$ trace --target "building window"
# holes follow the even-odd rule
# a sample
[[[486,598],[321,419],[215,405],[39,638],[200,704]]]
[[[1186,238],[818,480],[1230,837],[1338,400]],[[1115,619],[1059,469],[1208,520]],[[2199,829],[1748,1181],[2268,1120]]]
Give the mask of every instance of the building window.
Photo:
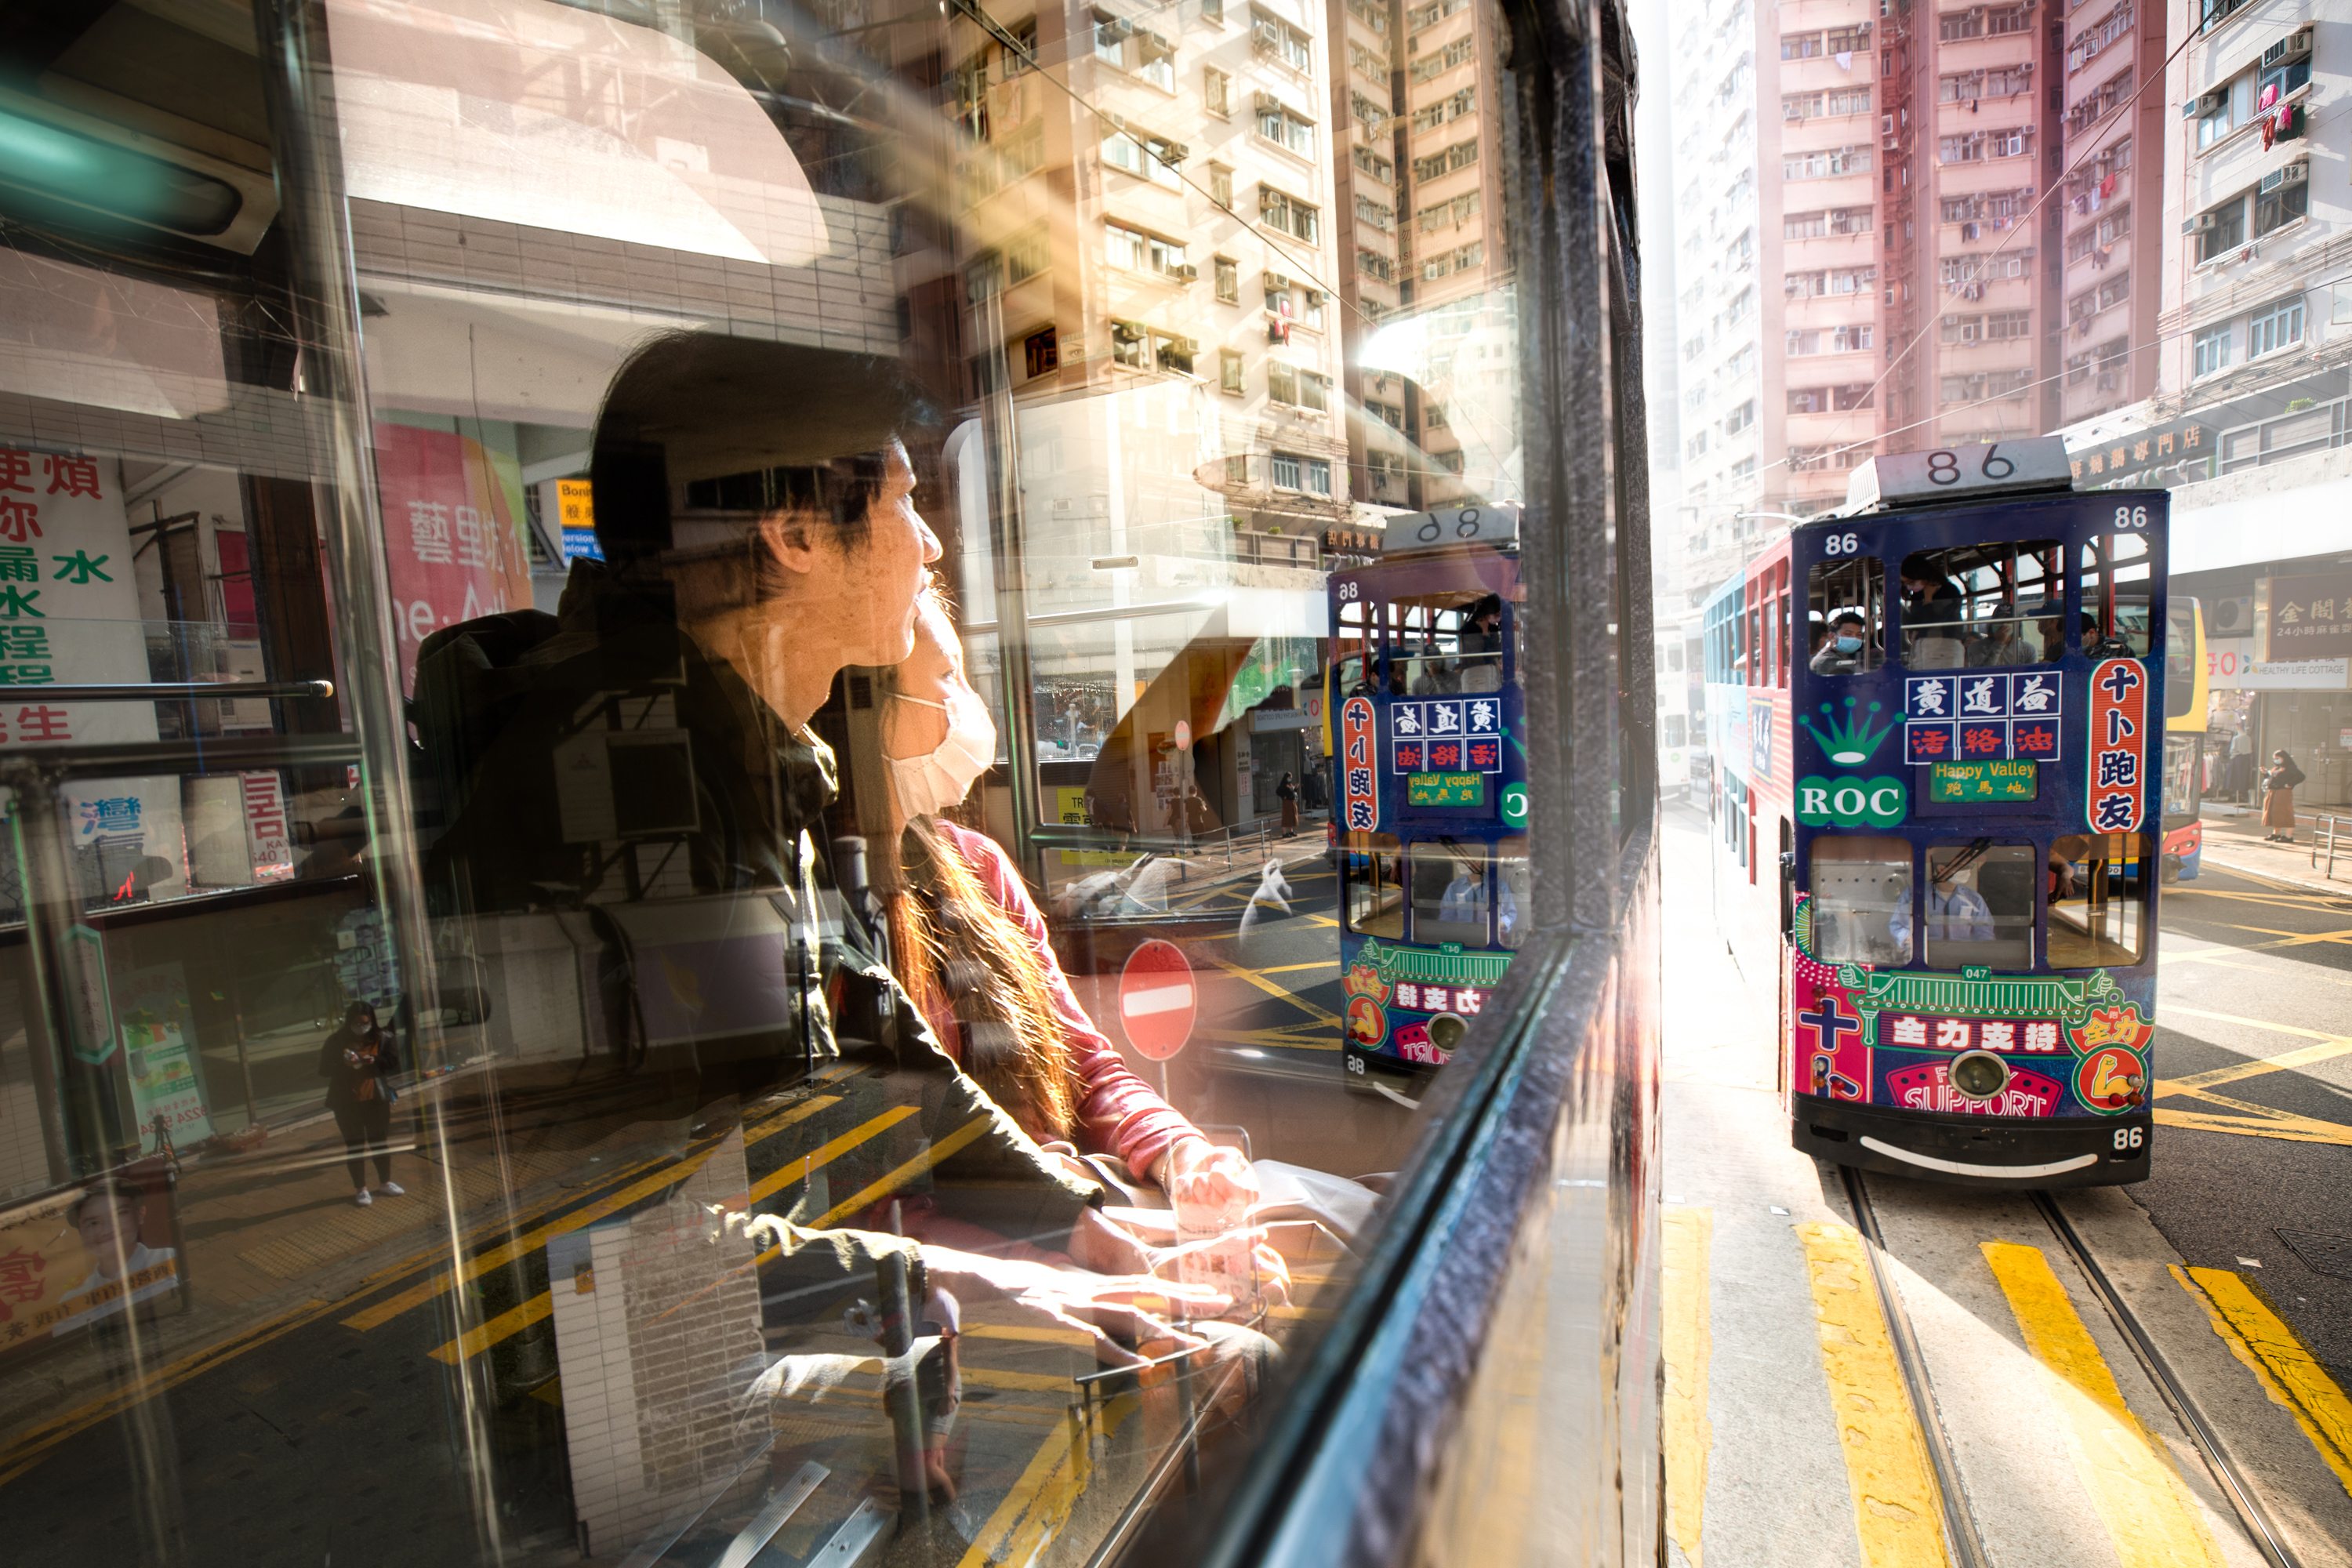
[[[1875,283],[1875,268],[1825,269],[1794,272],[1784,275],[1784,295],[1790,300],[1826,296],[1847,295],[1868,291]]]
[[[1394,165],[1391,160],[1381,156],[1368,146],[1359,145],[1352,150],[1352,162],[1357,170],[1383,184],[1394,184]]]
[[[2132,97],[2134,70],[2129,63],[2113,77],[2070,106],[2064,116],[2065,130],[2070,136],[2081,133]]]
[[[1265,226],[1311,243],[1319,243],[1319,209],[1298,200],[1271,185],[1261,185],[1260,190],[1260,222]]]
[[[1349,13],[1376,34],[1385,37],[1390,27],[1390,16],[1387,7],[1371,0],[1347,0],[1347,7]]]
[[[1874,346],[1874,328],[1869,325],[1855,325],[1830,329],[1791,330],[1785,334],[1784,353],[1790,357],[1866,351]]]
[[[1312,121],[1283,105],[1270,95],[1260,94],[1256,105],[1255,128],[1259,136],[1302,156],[1311,158],[1315,155],[1316,130]]]
[[[1477,155],[1477,142],[1471,138],[1429,155],[1414,159],[1412,167],[1416,180],[1436,179],[1447,174],[1475,164]]]
[[[1417,33],[1465,8],[1469,0],[1428,0],[1427,4],[1415,6],[1406,11],[1405,23],[1408,33]]]
[[[1378,136],[1392,117],[1383,106],[1359,91],[1350,91],[1350,110],[1359,123],[1373,135]]]
[[[1414,216],[1420,232],[1432,233],[1448,227],[1458,227],[1479,216],[1481,208],[1481,192],[1475,190],[1421,209]]]
[[[1413,62],[1409,69],[1410,80],[1416,84],[1427,81],[1447,70],[1453,69],[1471,62],[1475,57],[1475,36],[1465,36],[1449,44],[1443,49]]]
[[[2192,377],[2202,377],[2227,368],[2231,363],[2232,327],[2229,322],[2196,333],[2192,341]]]
[[[1219,207],[1231,210],[1234,199],[1233,169],[1220,163],[1211,163],[1208,167],[1208,182],[1211,199]]]
[[[2016,127],[1940,137],[1938,143],[1938,161],[1946,163],[1990,160],[2025,155],[2030,150],[2030,127]]]
[[[2245,199],[2241,195],[2200,216],[2198,221],[2198,260],[2201,263],[2218,258],[2236,250],[2245,242]]]
[[[1113,132],[1104,137],[1102,146],[1104,161],[1110,165],[1171,189],[1181,187],[1176,168],[1185,155],[1185,151],[1168,140],[1138,132]]]
[[[1310,36],[1265,10],[1253,6],[1251,12],[1253,49],[1258,56],[1276,60],[1300,72],[1310,72],[1313,67],[1312,40]]]
[[[1057,329],[1047,327],[1031,334],[1024,340],[1025,374],[1032,378],[1057,370],[1059,365]]]
[[[1724,432],[1727,437],[1736,435],[1750,427],[1756,421],[1757,408],[1755,400],[1749,399],[1732,410],[1725,418],[1723,424]]]
[[[1203,94],[1205,106],[1209,111],[1222,118],[1230,118],[1232,108],[1232,78],[1224,72],[1210,67],[1203,72]]]
[[[2308,179],[2281,185],[2276,189],[2258,195],[2255,201],[2254,233],[2259,239],[2306,216],[2308,207]]]
[[[1296,455],[1276,452],[1270,455],[1269,467],[1272,485],[1276,488],[1296,490],[1301,489],[1301,459]]]
[[[1412,132],[1419,134],[1475,112],[1476,108],[1475,89],[1465,88],[1434,103],[1416,110],[1412,117]]]
[[[1215,297],[1220,303],[1238,303],[1238,263],[1231,258],[1220,256],[1213,258],[1213,276]]]
[[[1385,233],[1393,233],[1395,229],[1395,212],[1392,206],[1376,201],[1369,195],[1358,195],[1356,198],[1356,215],[1359,222],[1367,225]]]
[[[1295,366],[1277,361],[1269,361],[1266,365],[1268,394],[1270,401],[1294,406],[1299,404],[1298,374]]]
[[[1115,364],[1139,370],[1148,368],[1149,331],[1141,323],[1114,321],[1111,324],[1112,355]]]
[[[2303,335],[2305,309],[2302,296],[2296,295],[2251,315],[2247,321],[2246,359],[2250,361],[2299,342]]]
[[[1351,40],[1347,44],[1350,70],[1384,89],[1389,86],[1390,64],[1385,53],[1376,53]]]
[[[1868,172],[1872,166],[1872,154],[1868,148],[1848,146],[1836,149],[1821,150],[1786,156],[1783,160],[1783,180],[1801,180]]]
[[[1227,395],[1238,396],[1244,394],[1244,356],[1237,351],[1225,349],[1219,352],[1219,382],[1221,391]]]
[[[1938,102],[1973,102],[1987,98],[2010,98],[2032,89],[2032,66],[2030,62],[2000,68],[1981,68],[1972,70],[1944,75],[1938,79]]]
[[[1039,223],[1013,238],[1003,247],[1008,283],[1016,285],[1044,272],[1049,264],[1049,244],[1045,225]]]
[[[1357,251],[1357,269],[1361,275],[1385,282],[1392,282],[1394,279],[1394,264],[1391,258],[1381,253],[1366,247],[1359,247]]]

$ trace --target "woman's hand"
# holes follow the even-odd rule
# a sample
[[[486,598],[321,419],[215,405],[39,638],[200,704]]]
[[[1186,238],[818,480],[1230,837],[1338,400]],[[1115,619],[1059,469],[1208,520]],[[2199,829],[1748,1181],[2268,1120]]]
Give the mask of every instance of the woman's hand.
[[[1261,1201],[1262,1190],[1249,1161],[1235,1150],[1215,1145],[1200,1137],[1185,1137],[1174,1143],[1164,1157],[1158,1177],[1173,1203],[1223,1206],[1238,1204],[1244,1207]]]
[[[1231,1309],[1231,1298],[1221,1292],[1171,1283],[1145,1276],[1098,1277],[1033,1263],[927,1247],[921,1248],[927,1275],[934,1289],[947,1289],[967,1308],[975,1300],[993,1299],[1005,1304],[1035,1325],[1075,1331],[1087,1337],[1098,1362],[1108,1366],[1133,1366],[1186,1349],[1197,1349],[1206,1342],[1174,1329],[1165,1319],[1213,1320]]]

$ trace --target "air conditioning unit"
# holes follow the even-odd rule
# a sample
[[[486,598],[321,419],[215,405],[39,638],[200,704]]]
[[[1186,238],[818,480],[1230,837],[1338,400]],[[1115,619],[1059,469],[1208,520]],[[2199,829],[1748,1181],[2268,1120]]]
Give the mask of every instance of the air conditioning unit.
[[[2308,162],[2298,162],[2284,165],[2263,175],[2258,183],[2258,194],[2268,194],[2287,185],[2304,183],[2308,177]]]
[[[1286,289],[1290,287],[1290,280],[1284,275],[1275,271],[1269,270],[1263,273],[1263,286],[1269,290]]]
[[[2253,635],[2255,628],[2255,601],[2250,595],[2209,601],[2206,605],[2208,634],[2217,637],[2241,637]]]
[[[1171,268],[1171,276],[1184,281],[1196,281],[1200,273],[1196,264],[1186,263]]]
[[[1127,121],[1124,114],[1114,111],[1106,111],[1103,116],[1115,131],[1123,132],[1127,128]]]
[[[1890,134],[1884,138],[1883,150],[1890,153],[1898,152],[1900,148],[1900,136]]]
[[[2266,48],[2261,58],[2261,68],[2267,68],[2305,58],[2313,51],[2314,30],[2306,26],[2282,38]]]
[[[2226,102],[2227,93],[2222,91],[2212,91],[2191,97],[2183,103],[2182,116],[2185,120],[2201,118],[2218,111]]]
[[[1190,151],[1188,144],[1170,143],[1164,146],[1158,155],[1162,163],[1171,168],[1180,165],[1189,158]]]

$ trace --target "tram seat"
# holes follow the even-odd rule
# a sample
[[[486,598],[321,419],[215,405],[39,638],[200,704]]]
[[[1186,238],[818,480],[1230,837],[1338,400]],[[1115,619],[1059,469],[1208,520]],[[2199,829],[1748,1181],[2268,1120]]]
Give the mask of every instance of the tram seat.
[[[1912,643],[1906,656],[1906,666],[1915,669],[1963,668],[1965,664],[1965,644],[1958,638],[1929,637],[1920,637]]]

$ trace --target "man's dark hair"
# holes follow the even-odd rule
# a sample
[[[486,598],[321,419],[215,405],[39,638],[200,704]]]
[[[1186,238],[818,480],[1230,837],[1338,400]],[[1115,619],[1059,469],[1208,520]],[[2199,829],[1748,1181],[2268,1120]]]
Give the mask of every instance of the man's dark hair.
[[[830,520],[849,542],[859,534],[887,473],[889,446],[929,417],[922,392],[901,363],[880,356],[698,331],[677,331],[653,337],[630,353],[607,391],[593,439],[590,476],[599,547],[616,568],[673,549],[672,503],[681,486],[690,507],[754,511],[803,510]]]
[[[1904,557],[1898,568],[1898,574],[1903,580],[1934,583],[1944,577],[1940,566],[1924,552],[1913,552]]]
[[[114,1180],[102,1183],[87,1190],[77,1201],[73,1208],[74,1218],[78,1225],[83,1210],[92,1203],[103,1198],[117,1205],[126,1203],[143,1205],[147,1196],[145,1190],[134,1183],[121,1180]]]
[[[1863,617],[1857,614],[1850,612],[1838,615],[1830,625],[1832,630],[1850,625],[1859,628],[1867,626]]]

